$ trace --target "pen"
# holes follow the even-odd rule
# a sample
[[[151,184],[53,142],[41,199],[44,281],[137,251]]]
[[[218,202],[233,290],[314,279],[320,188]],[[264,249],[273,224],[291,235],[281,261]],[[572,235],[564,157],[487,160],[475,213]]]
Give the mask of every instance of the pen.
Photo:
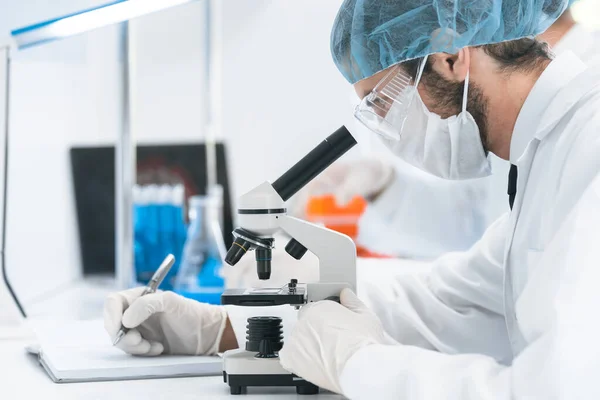
[[[163,261],[150,280],[146,286],[140,297],[148,294],[155,293],[159,286],[162,282],[170,270],[173,265],[175,261],[175,257],[170,253]],[[130,330],[122,325],[113,342],[113,346],[118,344],[125,334]]]

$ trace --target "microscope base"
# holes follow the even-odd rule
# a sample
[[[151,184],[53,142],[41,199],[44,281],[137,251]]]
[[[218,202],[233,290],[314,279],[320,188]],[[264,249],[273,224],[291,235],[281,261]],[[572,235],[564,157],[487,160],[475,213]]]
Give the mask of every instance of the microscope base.
[[[279,363],[279,358],[255,358],[256,353],[240,349],[226,351],[223,356],[224,360],[224,369],[223,374],[224,382],[230,386],[230,393],[233,395],[239,395],[245,393],[247,387],[252,387],[265,386],[274,387],[295,386],[297,394],[302,395],[313,395],[319,393],[319,387],[284,370]]]
[[[283,375],[228,375],[224,372],[224,380],[230,387],[230,394],[235,395],[245,394],[247,387],[267,386],[272,387],[295,386],[297,394],[302,395],[315,395],[319,393],[319,387],[308,382],[291,374]]]

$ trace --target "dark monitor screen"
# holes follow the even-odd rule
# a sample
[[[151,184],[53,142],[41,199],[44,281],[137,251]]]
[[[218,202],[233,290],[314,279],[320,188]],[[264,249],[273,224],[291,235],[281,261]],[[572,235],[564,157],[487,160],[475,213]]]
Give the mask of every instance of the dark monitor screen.
[[[75,147],[70,150],[70,154],[77,212],[81,256],[84,274],[105,273],[113,273],[115,266],[115,149],[113,145],[104,147]],[[183,183],[186,190],[186,198],[195,194],[204,195],[206,190],[206,156],[204,144],[180,144],[176,145],[137,146],[137,184],[168,184]],[[225,244],[228,249],[231,244],[233,227],[231,197],[226,158],[225,144],[219,143],[217,147],[217,180],[224,190],[224,199],[223,232]]]

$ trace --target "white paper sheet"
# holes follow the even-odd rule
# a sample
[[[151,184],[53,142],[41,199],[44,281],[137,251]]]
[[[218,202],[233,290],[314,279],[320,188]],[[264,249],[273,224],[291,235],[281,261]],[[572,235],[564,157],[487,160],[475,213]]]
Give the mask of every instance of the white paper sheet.
[[[126,354],[111,345],[110,339],[104,330],[101,321],[34,321],[31,325],[37,336],[41,350],[40,355],[40,361],[54,381],[61,382],[72,382],[106,380],[140,379],[185,376],[219,375],[222,371],[222,361],[219,357],[179,356],[137,357]]]

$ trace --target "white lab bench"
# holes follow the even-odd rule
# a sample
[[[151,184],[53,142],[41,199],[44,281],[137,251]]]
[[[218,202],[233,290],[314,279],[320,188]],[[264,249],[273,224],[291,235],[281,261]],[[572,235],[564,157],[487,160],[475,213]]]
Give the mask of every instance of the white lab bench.
[[[120,400],[151,399],[183,400],[188,399],[233,399],[221,376],[167,379],[67,384],[56,384],[51,381],[39,364],[36,357],[25,352],[25,346],[35,342],[35,338],[25,329],[14,327],[0,327],[0,398],[8,400],[42,398],[46,400],[58,399],[62,400],[81,399],[89,400],[100,399]],[[111,290],[110,281],[100,279],[82,282],[60,291],[52,298],[46,299],[29,310],[32,315],[42,315],[51,311],[61,310],[57,317],[83,318],[92,316],[96,318],[100,315],[105,294]],[[385,277],[397,273],[410,273],[425,269],[425,264],[412,261],[403,261],[399,264],[397,260],[360,260],[358,267],[359,280],[377,281],[384,285],[386,281]],[[318,400],[323,399],[340,399],[343,397],[326,392],[317,396],[298,396],[293,388],[248,388],[248,394],[239,396],[240,400],[257,398]]]
[[[54,384],[48,377],[33,355],[26,354],[24,347],[28,342],[24,340],[16,340],[0,340],[0,398],[7,400],[18,399],[69,400],[81,399],[85,400],[106,399],[114,400],[161,399],[175,400],[198,399],[232,399],[228,387],[220,376],[208,377],[143,380],[107,382]],[[266,395],[274,399],[292,399],[303,398],[295,394],[295,388],[248,388],[248,394],[238,396],[240,400],[249,399],[264,399]],[[328,393],[314,396],[309,399],[341,399],[341,396]]]

